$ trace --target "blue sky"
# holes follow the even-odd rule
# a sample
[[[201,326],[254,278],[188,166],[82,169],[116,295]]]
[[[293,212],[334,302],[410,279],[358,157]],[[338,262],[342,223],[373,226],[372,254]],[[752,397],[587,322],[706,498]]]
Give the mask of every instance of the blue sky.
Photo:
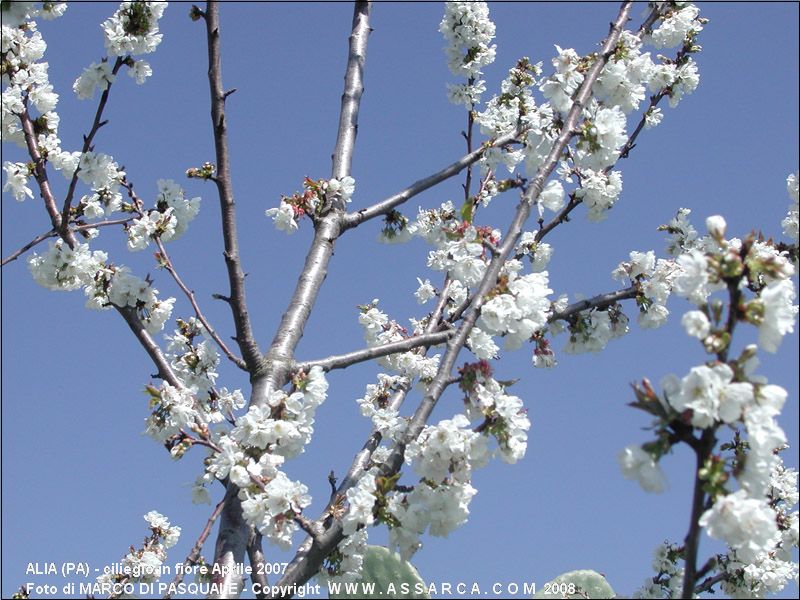
[[[155,369],[116,313],[86,311],[82,293],[53,293],[36,285],[21,259],[3,269],[3,523],[2,596],[26,581],[64,583],[60,578],[25,577],[25,564],[34,561],[88,561],[93,568],[117,561],[146,535],[143,513],[157,509],[183,528],[184,536],[168,562],[183,560],[212,508],[191,505],[189,485],[201,471],[203,453],[195,451],[177,463],[142,433],[148,400],[141,391]],[[676,299],[669,304],[675,318],[663,329],[642,332],[632,320],[631,332],[598,355],[560,355],[557,369],[533,370],[528,349],[504,354],[496,369],[499,379],[521,378],[512,391],[525,400],[532,422],[527,459],[511,467],[498,460],[476,474],[470,521],[447,539],[428,538],[413,561],[428,582],[544,583],[567,569],[591,568],[604,573],[618,594],[630,594],[650,573],[651,552],[662,540],[681,541],[688,525],[692,458],[683,448],[661,461],[671,485],[663,495],[649,495],[621,476],[615,458],[622,446],[648,440],[646,416],[629,408],[631,381],[687,372],[706,358],[699,344],[684,335],[678,318],[689,306]],[[617,288],[609,272],[634,249],[665,255],[665,237],[655,230],[681,207],[690,207],[698,229],[711,213],[726,216],[729,235],[744,236],[753,229],[778,237],[788,203],[784,178],[798,166],[798,5],[794,3],[702,4],[711,22],[701,36],[700,87],[643,137],[622,168],[625,190],[605,223],[588,223],[584,210],[548,238],[555,250],[550,270],[555,293],[592,295]],[[329,178],[352,13],[350,4],[232,4],[222,7],[223,76],[226,88],[238,88],[227,104],[242,257],[254,330],[262,349],[268,345],[292,291],[313,232],[307,222],[291,238],[275,230],[263,212],[301,187],[303,177]],[[227,307],[209,296],[227,291],[216,198],[212,186],[182,177],[186,169],[213,159],[203,26],[188,19],[189,4],[172,4],[160,24],[165,39],[150,61],[155,75],[142,87],[123,75],[114,87],[96,149],[113,155],[143,198],[153,197],[158,178],[172,178],[203,199],[200,214],[184,237],[169,247],[174,262],[217,329],[227,337],[234,333]],[[444,83],[455,81],[447,69],[438,28],[441,4],[375,5],[352,175],[357,181],[353,207],[370,205],[463,155],[464,110],[447,103]],[[426,246],[417,241],[401,247],[378,244],[379,223],[372,222],[342,237],[297,355],[303,361],[364,346],[356,305],[375,299],[399,323],[424,314],[413,299],[417,276],[435,278],[425,267]],[[497,61],[486,70],[487,98],[521,55],[548,65],[556,44],[587,54],[603,38],[617,10],[616,4],[502,4],[490,6],[497,29]],[[343,475],[369,429],[355,402],[378,370],[371,364],[331,373],[329,397],[317,414],[317,434],[305,453],[287,465],[288,476],[304,480],[316,500],[308,514],[316,515],[327,497],[329,470]],[[70,86],[81,70],[104,55],[99,23],[114,11],[114,3],[73,4],[61,20],[39,23],[48,45],[51,80],[59,94],[63,147],[77,150],[97,105],[75,99]],[[762,355],[761,373],[790,392],[782,423],[792,445],[783,460],[798,467],[798,333],[786,337],[778,356]],[[3,194],[3,257],[50,227],[37,199],[20,204]],[[162,295],[180,296],[166,273],[156,271],[150,252],[128,253],[123,235],[106,230],[95,247],[108,247],[111,260],[152,275]],[[459,198],[462,178],[456,178],[411,200],[405,212]],[[247,391],[247,378],[223,363],[218,384]],[[433,420],[451,418],[461,403],[454,390],[439,403]],[[492,224],[502,228],[515,198],[495,200]],[[286,561],[290,556],[267,547],[269,560]],[[181,300],[173,316],[190,316],[188,305]],[[701,557],[717,548],[704,536]],[[370,539],[382,543],[386,534],[374,528]],[[213,556],[213,535],[204,555]]]

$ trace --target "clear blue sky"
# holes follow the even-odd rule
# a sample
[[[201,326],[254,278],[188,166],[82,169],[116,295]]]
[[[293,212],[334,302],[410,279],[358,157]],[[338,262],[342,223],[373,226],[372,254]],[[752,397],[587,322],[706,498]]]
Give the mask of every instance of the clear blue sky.
[[[143,513],[158,509],[185,532],[168,562],[185,558],[212,507],[191,505],[189,485],[202,470],[199,450],[177,463],[142,433],[148,399],[140,392],[155,369],[116,313],[87,311],[81,292],[53,293],[36,285],[22,260],[3,268],[3,522],[2,596],[8,596],[24,581],[64,583],[60,578],[25,577],[25,565],[32,561],[88,561],[93,568],[117,561],[146,534]],[[663,495],[650,495],[620,475],[615,456],[624,445],[648,440],[646,415],[629,408],[631,381],[685,373],[706,358],[698,344],[684,334],[678,319],[687,306],[676,299],[669,305],[675,317],[662,330],[639,331],[631,304],[632,331],[599,355],[559,356],[559,366],[550,372],[531,368],[528,348],[505,356],[496,369],[500,379],[521,378],[513,391],[525,400],[532,422],[527,459],[512,467],[497,460],[476,474],[470,522],[446,539],[426,538],[414,562],[427,582],[542,583],[567,570],[589,567],[604,573],[618,594],[631,594],[651,572],[651,552],[662,540],[681,541],[687,531],[692,459],[683,448],[662,461],[671,486]],[[798,4],[702,4],[711,22],[701,36],[700,86],[654,130],[647,131],[623,167],[624,192],[606,223],[589,224],[583,211],[547,239],[556,248],[550,271],[555,293],[591,295],[616,289],[609,272],[633,250],[665,252],[665,237],[655,230],[682,206],[692,208],[698,229],[710,214],[724,214],[731,234],[745,236],[752,228],[777,236],[788,204],[784,178],[798,166]],[[263,350],[269,343],[292,290],[312,234],[308,222],[291,238],[275,230],[263,212],[300,188],[303,177],[329,178],[352,12],[350,4],[231,4],[221,9],[224,86],[239,89],[228,101],[228,116],[242,256],[254,329]],[[187,236],[169,246],[173,260],[217,328],[228,337],[234,332],[227,307],[209,296],[227,292],[217,201],[212,186],[183,178],[185,169],[214,159],[208,104],[204,28],[188,19],[189,4],[171,4],[162,21],[163,43],[149,59],[155,75],[142,87],[123,75],[115,86],[95,149],[114,155],[141,196],[153,198],[157,178],[173,178],[204,200]],[[443,8],[438,4],[374,6],[353,175],[357,182],[354,206],[367,206],[462,156],[465,111],[446,102],[445,82],[451,82],[437,29]],[[398,321],[423,314],[413,298],[417,276],[436,278],[424,268],[427,250],[420,241],[399,247],[377,244],[379,225],[375,221],[342,237],[297,357],[309,359],[364,347],[355,306],[375,298]],[[503,4],[490,6],[497,29],[497,60],[486,72],[489,96],[520,55],[548,64],[556,45],[592,52],[618,10],[616,4]],[[327,472],[344,473],[369,430],[355,402],[378,370],[364,365],[331,375],[329,398],[317,414],[317,434],[305,454],[287,465],[287,474],[308,484],[316,500],[308,515],[316,515],[328,494]],[[81,70],[104,55],[99,23],[114,11],[113,3],[72,4],[63,19],[39,24],[47,43],[52,83],[60,94],[61,138],[66,149],[78,149],[97,104],[76,100],[70,86]],[[792,445],[783,460],[798,467],[798,333],[786,337],[778,356],[763,355],[762,374],[790,391],[782,422]],[[20,204],[3,194],[3,257],[50,227],[39,199]],[[162,295],[180,296],[166,274],[155,269],[150,252],[127,253],[122,235],[105,230],[96,247],[109,247],[111,260],[130,265],[139,276],[151,272]],[[411,200],[407,212],[459,197],[461,177]],[[219,385],[247,390],[247,378],[223,363]],[[461,403],[455,390],[441,400],[433,419],[450,418]],[[189,317],[189,306],[181,300],[173,316]],[[370,539],[382,543],[386,534],[373,528]],[[704,535],[701,557],[715,548]],[[289,560],[267,546],[269,560]],[[213,557],[213,534],[204,555]]]

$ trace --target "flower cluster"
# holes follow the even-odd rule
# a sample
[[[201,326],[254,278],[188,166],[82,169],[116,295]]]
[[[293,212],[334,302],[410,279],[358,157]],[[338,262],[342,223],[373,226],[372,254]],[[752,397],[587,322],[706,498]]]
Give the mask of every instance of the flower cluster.
[[[141,584],[147,584],[157,581],[162,575],[170,572],[169,567],[164,567],[167,557],[166,550],[174,546],[177,542],[181,533],[181,527],[172,526],[167,518],[155,511],[151,511],[143,516],[149,526],[150,534],[139,549],[135,549],[132,545],[129,553],[120,560],[121,568],[108,571],[97,578],[97,582],[104,593],[112,595],[118,594],[122,586],[131,587]]]
[[[163,15],[168,3],[156,1],[126,1],[121,3],[117,11],[102,24],[105,46],[110,56],[121,56],[153,53],[164,37],[159,32],[158,21]]]
[[[657,461],[680,441],[686,441],[700,454],[703,441],[727,428],[734,430],[733,440],[705,450],[704,463],[697,473],[708,496],[708,507],[697,522],[712,537],[726,541],[729,553],[717,556],[714,563],[723,578],[723,591],[733,597],[759,597],[782,590],[787,581],[797,577],[797,567],[792,560],[792,552],[798,543],[798,512],[791,512],[798,500],[796,471],[785,468],[778,453],[786,447],[786,437],[777,420],[787,397],[787,391],[756,374],[758,348],[775,353],[784,335],[794,330],[798,308],[794,305],[795,291],[791,277],[795,271],[784,245],[751,236],[743,240],[725,238],[727,226],[722,216],[711,216],[706,221],[707,235],[701,236],[687,220],[688,211],[682,210],[665,229],[672,235],[671,249],[677,257],[672,275],[672,290],[697,306],[681,319],[687,334],[700,340],[706,352],[717,357],[693,368],[682,379],[672,374],[662,380],[663,397],[656,394],[647,381],[635,388],[637,400],[633,405],[655,416],[656,439],[641,446],[628,446],[619,456],[625,477],[637,479],[645,490],[658,492],[664,488],[664,478]],[[738,322],[758,327],[758,344],[745,347],[737,358],[731,358],[733,328]],[[660,597],[665,589],[664,569],[658,569],[659,575],[639,593],[644,597]],[[632,262],[619,267],[633,280],[643,261],[631,254]],[[714,295],[722,290],[728,294],[727,316],[724,301]],[[729,488],[735,477],[739,489]]]
[[[487,361],[482,360],[476,363],[466,364],[458,370],[461,377],[460,387],[465,393],[464,402],[466,415],[471,421],[482,420],[476,429],[495,438],[502,458],[505,462],[512,464],[524,457],[527,447],[527,434],[531,424],[521,398],[506,393],[506,386],[492,378],[492,369]]]
[[[59,117],[55,110],[58,100],[58,95],[49,81],[48,63],[42,61],[47,46],[32,19],[39,15],[48,20],[60,16],[66,10],[66,2],[35,3],[31,2],[4,2],[0,55],[3,88],[0,106],[0,136],[4,142],[13,142],[23,148],[27,147],[21,118],[30,119],[33,129],[33,142],[37,145],[40,154],[68,177],[72,176],[77,158],[76,154],[62,151],[57,136]],[[10,190],[17,200],[33,197],[26,180],[32,173],[32,167],[23,163],[4,162],[3,167],[8,177],[3,191]]]
[[[652,567],[656,575],[647,579],[641,588],[632,594],[632,598],[680,598],[683,587],[684,568],[678,566],[683,554],[683,548],[666,541],[655,548]]]
[[[378,377],[378,384],[367,384],[364,396],[356,400],[363,416],[371,419],[374,429],[382,435],[384,439],[399,441],[405,432],[407,422],[404,418],[400,417],[398,411],[390,405],[390,397],[395,391],[408,382],[406,378],[388,375],[381,373]]]
[[[127,231],[128,235],[128,247],[132,250],[141,250],[148,246],[151,238],[158,237],[163,241],[170,241],[179,238],[186,230],[189,224],[199,212],[200,197],[187,199],[182,188],[172,180],[159,179],[157,183],[159,192],[156,198],[156,208],[145,212],[140,219],[134,219]]]
[[[409,337],[406,329],[398,324],[377,308],[378,300],[374,299],[371,303],[359,306],[359,322],[363,328],[366,341],[369,347],[381,346],[393,342],[401,341]],[[439,363],[440,355],[427,357],[416,351],[411,351],[389,355],[379,358],[377,363],[405,377],[414,378],[418,377],[424,380],[430,380],[436,373]]]
[[[350,202],[355,189],[355,180],[348,175],[340,179],[314,180],[307,177],[303,181],[304,192],[295,194],[290,197],[282,196],[279,207],[265,210],[266,216],[272,218],[276,228],[290,234],[298,229],[298,222],[305,214],[313,219],[324,214],[335,206],[340,206]]]
[[[654,251],[642,252],[634,251],[630,253],[630,261],[622,262],[612,273],[613,278],[619,280],[629,280],[638,287],[639,293],[637,300],[640,310],[638,317],[638,323],[643,328],[656,328],[665,324],[669,314],[666,303],[671,293],[673,285],[673,280],[679,268],[673,260],[656,259]]]
[[[448,84],[448,99],[455,104],[460,104],[470,109],[480,102],[480,95],[485,89],[485,82],[479,79],[482,68],[494,62],[496,46],[490,45],[495,33],[495,26],[489,17],[489,8],[487,2],[471,2],[449,1],[445,4],[445,13],[438,29],[443,35],[447,43],[445,50],[447,56],[449,69],[454,75],[466,77],[468,81],[463,84]]]

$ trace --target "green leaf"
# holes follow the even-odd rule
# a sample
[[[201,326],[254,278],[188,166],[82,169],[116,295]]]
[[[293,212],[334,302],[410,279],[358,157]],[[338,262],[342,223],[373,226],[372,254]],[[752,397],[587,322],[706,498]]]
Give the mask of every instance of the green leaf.
[[[592,570],[577,570],[562,574],[543,586],[537,586],[538,590],[534,595],[533,599],[553,599],[557,598],[582,599],[588,598],[595,599],[606,599],[615,597],[615,593],[603,576]]]
[[[428,599],[427,587],[415,567],[395,553],[382,546],[368,546],[365,554],[362,577],[356,583],[353,589],[357,590],[355,594],[341,593],[328,595],[332,599],[367,598],[421,598]],[[368,594],[362,584],[369,585],[374,583],[374,590],[373,594]]]

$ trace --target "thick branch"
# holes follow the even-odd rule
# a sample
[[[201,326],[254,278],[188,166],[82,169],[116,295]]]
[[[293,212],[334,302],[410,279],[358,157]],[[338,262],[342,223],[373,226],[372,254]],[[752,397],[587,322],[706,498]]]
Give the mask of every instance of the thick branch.
[[[370,32],[369,21],[371,3],[367,1],[360,1],[355,4],[351,35],[349,39],[349,54],[345,78],[345,87],[342,97],[338,133],[333,156],[332,177],[339,179],[350,174],[354,146],[358,128],[358,116],[360,103],[364,88],[363,83],[363,74],[368,37]]]
[[[48,231],[37,236],[32,240],[6,257],[2,259],[0,266],[4,266],[9,263],[15,260],[30,249],[47,239],[57,236],[57,233],[53,230]]]
[[[419,335],[402,340],[338,355],[333,355],[323,359],[300,362],[295,364],[291,370],[295,371],[300,369],[307,371],[314,366],[320,366],[325,371],[344,368],[362,362],[397,353],[407,352],[419,347],[428,347],[446,342],[454,334],[453,330]]]
[[[370,219],[384,215],[388,213],[415,196],[457,174],[480,159],[489,147],[501,147],[514,141],[519,134],[515,132],[501,137],[464,156],[441,170],[412,184],[403,190],[369,207],[347,215],[344,221],[344,229],[350,229]]]
[[[230,289],[231,306],[236,333],[236,339],[245,363],[252,373],[256,370],[261,360],[261,354],[253,335],[246,302],[244,275],[240,262],[234,197],[230,169],[225,110],[225,101],[226,95],[222,84],[218,2],[209,0],[205,14],[208,49],[208,75],[211,99],[211,114],[214,136],[216,159],[216,175],[214,179],[218,190],[221,210],[224,245],[224,255],[228,274]]]

